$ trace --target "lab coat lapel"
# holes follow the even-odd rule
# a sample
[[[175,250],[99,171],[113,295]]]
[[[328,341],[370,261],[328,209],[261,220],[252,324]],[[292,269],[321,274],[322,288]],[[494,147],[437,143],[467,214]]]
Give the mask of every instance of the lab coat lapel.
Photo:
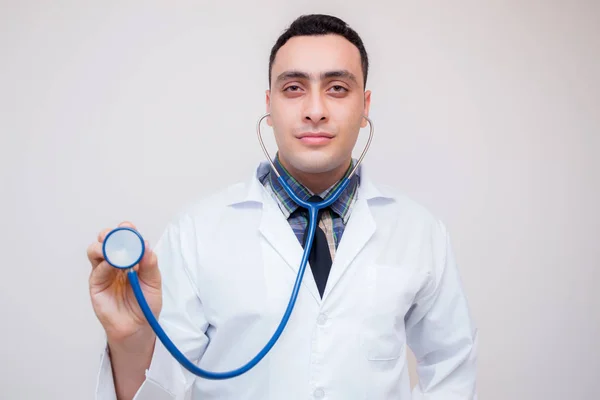
[[[295,235],[288,222],[283,215],[277,204],[265,195],[263,203],[263,209],[259,229],[260,232],[275,252],[277,252],[290,268],[294,275],[298,273],[303,253],[303,248]],[[317,302],[322,302],[309,264],[307,263],[303,276],[302,287],[310,292]]]
[[[370,211],[369,206],[365,198],[359,197],[356,201],[336,253],[327,282],[324,299],[335,286],[346,271],[352,262],[366,245],[375,232],[376,225]]]
[[[328,295],[339,282],[342,277],[361,252],[364,252],[369,242],[375,233],[377,228],[375,220],[372,213],[372,207],[382,206],[391,201],[393,202],[395,196],[387,191],[385,187],[377,187],[371,179],[367,170],[362,164],[359,170],[360,180],[360,185],[357,194],[357,199],[354,205],[349,219],[336,253],[326,287],[323,299],[325,300]]]

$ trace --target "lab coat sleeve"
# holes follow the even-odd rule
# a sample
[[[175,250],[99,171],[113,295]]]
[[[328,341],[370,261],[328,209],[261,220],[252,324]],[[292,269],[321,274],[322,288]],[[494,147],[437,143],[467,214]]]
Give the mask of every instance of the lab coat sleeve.
[[[207,346],[207,337],[205,333],[208,326],[194,280],[198,270],[196,244],[192,222],[183,216],[176,222],[170,224],[154,250],[157,254],[161,275],[163,295],[163,306],[158,320],[164,330],[174,343],[187,358],[197,364]],[[134,397],[134,400],[181,400],[189,398],[190,393],[195,376],[180,365],[157,338],[151,363],[146,372],[146,378]],[[96,400],[116,400],[115,390],[109,353],[105,350],[102,357],[96,390]]]
[[[432,236],[433,256],[428,282],[417,296],[415,304],[406,322],[407,341],[417,360],[417,373],[419,380],[413,391],[413,400],[477,400],[476,387],[476,370],[477,330],[473,323],[446,228],[441,222],[437,222]]]

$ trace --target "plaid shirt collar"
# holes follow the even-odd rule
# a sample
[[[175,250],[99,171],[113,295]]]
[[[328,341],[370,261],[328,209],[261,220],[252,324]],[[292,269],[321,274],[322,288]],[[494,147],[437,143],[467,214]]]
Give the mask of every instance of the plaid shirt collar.
[[[342,192],[337,200],[330,206],[331,210],[341,217],[346,224],[350,214],[350,210],[353,203],[360,179],[357,173],[352,176],[349,184]],[[280,208],[286,219],[299,207],[287,193],[275,175],[270,169],[266,178],[272,189],[278,202]],[[277,155],[273,163],[280,174],[288,183],[294,193],[303,200],[308,200],[313,194],[310,190],[297,181],[281,164]],[[339,185],[339,182],[318,195],[322,198],[324,198]],[[355,165],[356,160],[353,160],[351,167]]]

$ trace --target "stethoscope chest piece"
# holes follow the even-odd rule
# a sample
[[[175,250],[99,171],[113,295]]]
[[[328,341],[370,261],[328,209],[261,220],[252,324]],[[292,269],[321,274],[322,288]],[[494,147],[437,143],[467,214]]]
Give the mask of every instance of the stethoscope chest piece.
[[[145,251],[145,245],[142,237],[136,230],[126,227],[120,227],[111,231],[106,237],[103,243],[103,251],[104,259],[113,267],[121,269],[128,269],[133,267],[141,261]]]

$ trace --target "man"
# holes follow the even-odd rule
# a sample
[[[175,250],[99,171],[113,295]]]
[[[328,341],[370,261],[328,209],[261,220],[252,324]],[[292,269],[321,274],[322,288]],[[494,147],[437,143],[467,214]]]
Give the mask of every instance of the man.
[[[227,380],[200,379],[187,371],[167,352],[146,321],[122,272],[110,267],[102,257],[101,244],[108,231],[103,231],[87,251],[91,263],[90,292],[95,312],[107,334],[107,350],[103,357],[97,391],[97,399],[264,399],[398,400],[403,399],[458,400],[475,399],[476,335],[444,225],[418,205],[389,188],[375,184],[361,167],[341,196],[320,216],[320,232],[298,298],[287,326],[276,345],[259,364],[241,376]],[[287,306],[302,254],[307,217],[282,188],[268,162],[261,163],[248,182],[233,185],[181,213],[168,227],[154,250],[148,250],[136,268],[147,300],[168,335],[188,359],[206,370],[219,372],[235,370],[253,358],[271,338]],[[326,195],[354,164],[351,154],[361,127],[366,127],[372,93],[365,90],[369,61],[360,37],[340,19],[322,14],[299,17],[274,44],[269,65],[269,89],[266,93],[267,123],[273,128],[279,150],[273,162],[301,199]],[[406,362],[407,345],[417,356],[419,383],[411,394]]]

